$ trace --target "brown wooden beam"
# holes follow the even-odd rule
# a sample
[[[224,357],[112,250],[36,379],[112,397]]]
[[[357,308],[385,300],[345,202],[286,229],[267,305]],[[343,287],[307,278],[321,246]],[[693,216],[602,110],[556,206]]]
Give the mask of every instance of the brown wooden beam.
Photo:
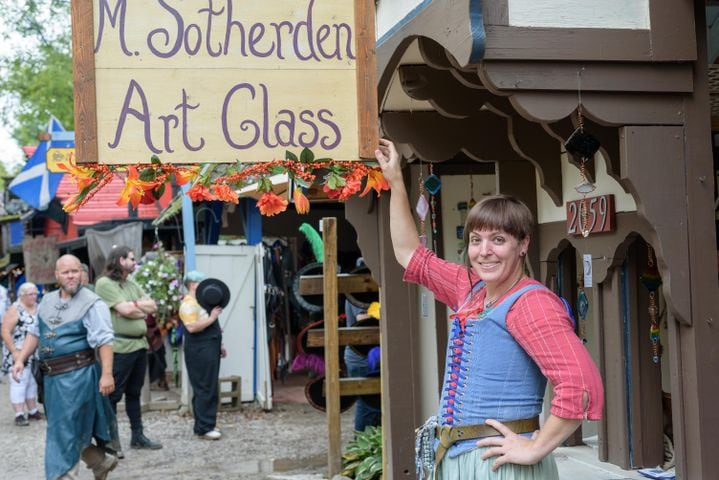
[[[342,327],[338,328],[340,346],[353,345],[379,345],[380,339],[379,327],[375,326],[368,326],[366,327]],[[310,329],[307,333],[307,347],[324,347],[325,329]]]
[[[668,64],[624,63],[528,61],[495,61],[485,60],[478,68],[480,76],[485,83],[489,82],[497,89],[507,92],[520,90],[575,91],[581,87],[582,92],[601,91],[673,93],[677,92],[688,93],[693,91],[692,65],[688,63],[672,63]]]
[[[339,386],[340,396],[371,395],[381,393],[381,378],[377,377],[344,377],[339,379]],[[323,389],[322,394],[325,395],[325,391],[327,384],[326,380],[323,384]]]
[[[687,194],[686,161],[684,157],[684,129],[680,127],[659,127],[632,126],[621,129],[621,172],[623,185],[630,190],[637,205],[637,212],[647,220],[656,233],[652,238],[647,239],[653,246],[659,260],[658,264],[662,279],[663,290],[668,304],[675,317],[688,324],[692,322],[690,293],[689,250],[686,226],[688,212],[686,198]]]
[[[76,0],[71,3],[72,25],[72,52],[74,96],[74,126],[76,134],[75,149],[75,162],[80,163],[98,162],[97,126],[96,83],[94,55],[93,0]]]
[[[337,274],[337,294],[355,293],[378,292],[378,286],[370,274]],[[304,275],[300,277],[299,286],[299,295],[323,295],[323,275]]]
[[[337,267],[337,219],[332,217],[326,217],[321,220],[322,224],[324,254],[323,261],[325,274],[323,292],[325,322],[327,333],[324,338],[326,381],[328,385],[326,399],[326,413],[328,428],[328,469],[330,478],[341,471],[341,434],[340,411],[339,376],[340,367],[338,349],[338,301],[336,271]]]
[[[504,160],[525,161],[513,148],[508,139],[508,125],[506,120],[489,111],[481,111],[466,119],[449,119],[435,112],[385,112],[382,116],[382,123],[388,136],[397,142],[409,144],[414,152],[421,158],[428,161],[445,161],[461,151],[478,161],[500,161]],[[492,142],[487,142],[484,138],[493,138]]]

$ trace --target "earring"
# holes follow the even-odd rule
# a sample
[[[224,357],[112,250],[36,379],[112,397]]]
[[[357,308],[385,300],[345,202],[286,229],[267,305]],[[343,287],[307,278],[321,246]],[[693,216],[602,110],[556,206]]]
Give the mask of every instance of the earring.
[[[523,251],[521,252],[520,253],[520,257],[523,257],[527,254],[525,253],[527,252]]]

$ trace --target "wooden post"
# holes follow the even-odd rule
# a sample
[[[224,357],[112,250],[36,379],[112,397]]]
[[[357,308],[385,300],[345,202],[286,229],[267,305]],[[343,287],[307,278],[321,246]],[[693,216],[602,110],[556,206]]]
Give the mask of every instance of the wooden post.
[[[324,299],[325,342],[326,390],[326,410],[328,425],[328,473],[330,478],[341,472],[341,435],[340,412],[339,355],[337,269],[337,243],[336,218],[329,217],[322,219],[322,226],[324,249],[323,269]]]

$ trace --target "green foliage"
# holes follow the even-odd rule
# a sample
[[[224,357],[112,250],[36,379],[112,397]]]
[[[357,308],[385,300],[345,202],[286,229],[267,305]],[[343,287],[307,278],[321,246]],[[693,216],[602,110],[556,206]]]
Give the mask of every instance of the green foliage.
[[[13,137],[22,145],[36,143],[36,135],[45,129],[52,114],[69,130],[74,129],[70,15],[70,2],[66,0],[28,0],[21,2],[13,0],[0,0],[0,10],[5,30],[0,41],[14,47],[0,59],[0,91],[4,97],[0,117],[5,124],[13,126]]]
[[[151,297],[156,303],[158,308],[156,318],[158,325],[163,326],[167,320],[177,314],[182,297],[181,290],[181,275],[175,258],[164,251],[162,245],[158,243],[152,252],[145,255],[141,265],[133,275],[133,279],[142,287],[143,291]]]
[[[363,432],[356,432],[355,439],[349,442],[342,456],[343,460],[343,468],[342,475],[359,480],[373,480],[381,478],[383,470],[382,457],[382,428],[370,426],[366,428]]]

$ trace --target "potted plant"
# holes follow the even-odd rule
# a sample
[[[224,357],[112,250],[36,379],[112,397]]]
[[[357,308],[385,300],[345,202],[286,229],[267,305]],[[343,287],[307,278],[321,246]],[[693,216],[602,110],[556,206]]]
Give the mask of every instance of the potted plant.
[[[349,442],[342,456],[343,460],[343,466],[342,475],[358,480],[372,480],[381,479],[383,471],[382,456],[382,427],[369,426],[362,432],[356,432],[355,439]]]

